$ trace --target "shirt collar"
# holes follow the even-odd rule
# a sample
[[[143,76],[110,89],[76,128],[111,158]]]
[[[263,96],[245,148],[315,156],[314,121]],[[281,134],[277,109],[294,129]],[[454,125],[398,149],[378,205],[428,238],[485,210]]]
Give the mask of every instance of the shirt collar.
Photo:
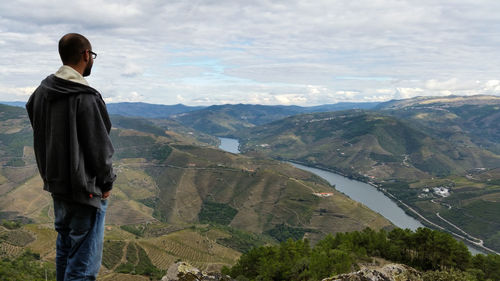
[[[60,78],[74,82],[89,86],[88,82],[85,79],[81,74],[71,67],[66,65],[62,65],[55,74],[58,78]]]

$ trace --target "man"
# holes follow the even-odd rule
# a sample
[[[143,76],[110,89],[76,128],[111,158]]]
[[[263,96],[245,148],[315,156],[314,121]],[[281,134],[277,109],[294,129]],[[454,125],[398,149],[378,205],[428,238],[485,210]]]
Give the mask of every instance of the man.
[[[94,60],[97,55],[92,50],[90,42],[80,34],[71,33],[63,36],[59,42],[59,53],[63,64],[57,72],[43,80],[40,85],[31,96],[26,106],[34,134],[34,147],[38,168],[44,183],[44,189],[50,192],[53,198],[55,219],[55,228],[58,233],[56,244],[57,253],[56,258],[57,280],[96,280],[101,263],[104,231],[104,220],[107,204],[106,200],[109,196],[116,176],[113,172],[111,159],[114,151],[109,135],[111,125],[105,104],[99,92],[88,85],[84,77],[90,75]]]

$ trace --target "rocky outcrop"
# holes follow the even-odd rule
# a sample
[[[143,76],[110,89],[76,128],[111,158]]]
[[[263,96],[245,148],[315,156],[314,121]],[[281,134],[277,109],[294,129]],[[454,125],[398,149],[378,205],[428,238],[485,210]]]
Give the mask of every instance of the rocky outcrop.
[[[346,274],[343,274],[321,280],[324,281],[421,281],[423,280],[420,272],[410,267],[404,265],[398,264],[388,264],[380,268],[365,268],[358,271]]]
[[[160,280],[163,281],[223,281],[235,281],[228,276],[222,274],[218,272],[208,272],[210,273],[203,272],[196,268],[184,262],[177,262],[169,267],[165,276]]]
[[[367,267],[355,272],[335,276],[323,279],[322,281],[423,281],[421,273],[413,268],[400,264],[388,264],[382,267]],[[206,273],[184,262],[177,262],[169,267],[167,274],[160,281],[235,281],[235,279],[217,272]]]

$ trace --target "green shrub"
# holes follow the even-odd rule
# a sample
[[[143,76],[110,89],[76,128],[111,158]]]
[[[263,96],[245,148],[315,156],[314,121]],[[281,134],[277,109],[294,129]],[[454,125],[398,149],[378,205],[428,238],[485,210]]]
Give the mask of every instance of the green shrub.
[[[201,223],[211,223],[223,225],[228,225],[236,215],[238,211],[227,204],[218,203],[214,202],[203,202],[201,210],[198,216]]]

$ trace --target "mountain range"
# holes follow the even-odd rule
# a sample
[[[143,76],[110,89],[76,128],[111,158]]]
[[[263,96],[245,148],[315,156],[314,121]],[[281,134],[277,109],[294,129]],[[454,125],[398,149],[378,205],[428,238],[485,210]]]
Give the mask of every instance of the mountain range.
[[[483,240],[486,245],[500,250],[500,220],[492,214],[499,212],[498,198],[499,193],[498,176],[499,159],[498,146],[500,101],[497,96],[449,96],[445,97],[419,97],[411,99],[382,103],[372,110],[353,110],[317,113],[302,113],[273,121],[267,117],[277,113],[270,111],[245,120],[253,121],[243,123],[237,114],[226,114],[227,109],[234,106],[221,106],[219,110],[207,113],[206,109],[189,113],[175,120],[188,126],[200,123],[199,129],[208,133],[237,138],[244,153],[256,157],[270,157],[285,160],[292,160],[339,172],[345,175],[373,183],[393,194],[440,226],[460,233],[465,229],[470,234]],[[446,188],[451,192],[449,197],[442,197],[431,192],[433,188]],[[246,116],[254,110],[252,105],[238,107],[239,116]]]
[[[108,209],[104,256],[105,277],[116,276],[137,271],[138,263],[129,261],[127,251],[132,250],[142,255],[148,266],[164,271],[176,259],[186,259],[202,269],[217,268],[234,263],[238,256],[252,246],[281,241],[291,237],[298,238],[306,237],[315,242],[329,233],[358,230],[370,227],[374,229],[393,228],[392,224],[377,213],[337,192],[325,181],[307,172],[295,168],[291,165],[270,159],[260,159],[224,152],[205,142],[214,142],[211,137],[183,126],[175,121],[127,117],[112,115],[113,128],[111,134],[115,150],[114,166],[118,175]],[[0,226],[0,256],[19,256],[25,248],[40,254],[43,259],[52,260],[54,256],[55,233],[52,229],[52,205],[50,195],[42,190],[42,182],[37,172],[33,151],[30,125],[24,109],[0,104],[0,136],[2,152],[0,175],[0,219],[5,226]],[[330,197],[317,197],[315,193],[332,193]]]
[[[255,246],[304,237],[317,242],[328,233],[357,230],[369,227],[376,229],[394,228],[386,219],[337,192],[322,179],[284,163],[280,160],[292,160],[333,171],[374,184],[383,191],[390,193],[437,225],[456,233],[467,233],[468,237],[498,251],[500,247],[500,152],[499,135],[500,102],[498,97],[488,96],[450,97],[425,97],[375,104],[342,104],[311,107],[247,105],[242,104],[199,107],[151,105],[138,103],[109,104],[113,126],[112,139],[116,149],[115,162],[118,175],[109,210],[105,249],[105,280],[119,280],[139,268],[137,260],[126,258],[128,250],[141,254],[152,268],[163,270],[177,259],[186,259],[202,269],[214,269],[233,264],[240,254]],[[51,228],[51,197],[42,190],[34,159],[30,126],[24,108],[0,105],[0,218],[5,226],[0,226],[0,256],[17,256],[26,248],[40,253],[43,259],[52,260],[54,255],[54,232]],[[243,154],[233,154],[216,149],[219,139],[215,136],[227,136],[239,139]],[[433,188],[444,188],[450,192],[446,198],[433,193]],[[319,197],[314,194],[331,193],[331,197]]]

